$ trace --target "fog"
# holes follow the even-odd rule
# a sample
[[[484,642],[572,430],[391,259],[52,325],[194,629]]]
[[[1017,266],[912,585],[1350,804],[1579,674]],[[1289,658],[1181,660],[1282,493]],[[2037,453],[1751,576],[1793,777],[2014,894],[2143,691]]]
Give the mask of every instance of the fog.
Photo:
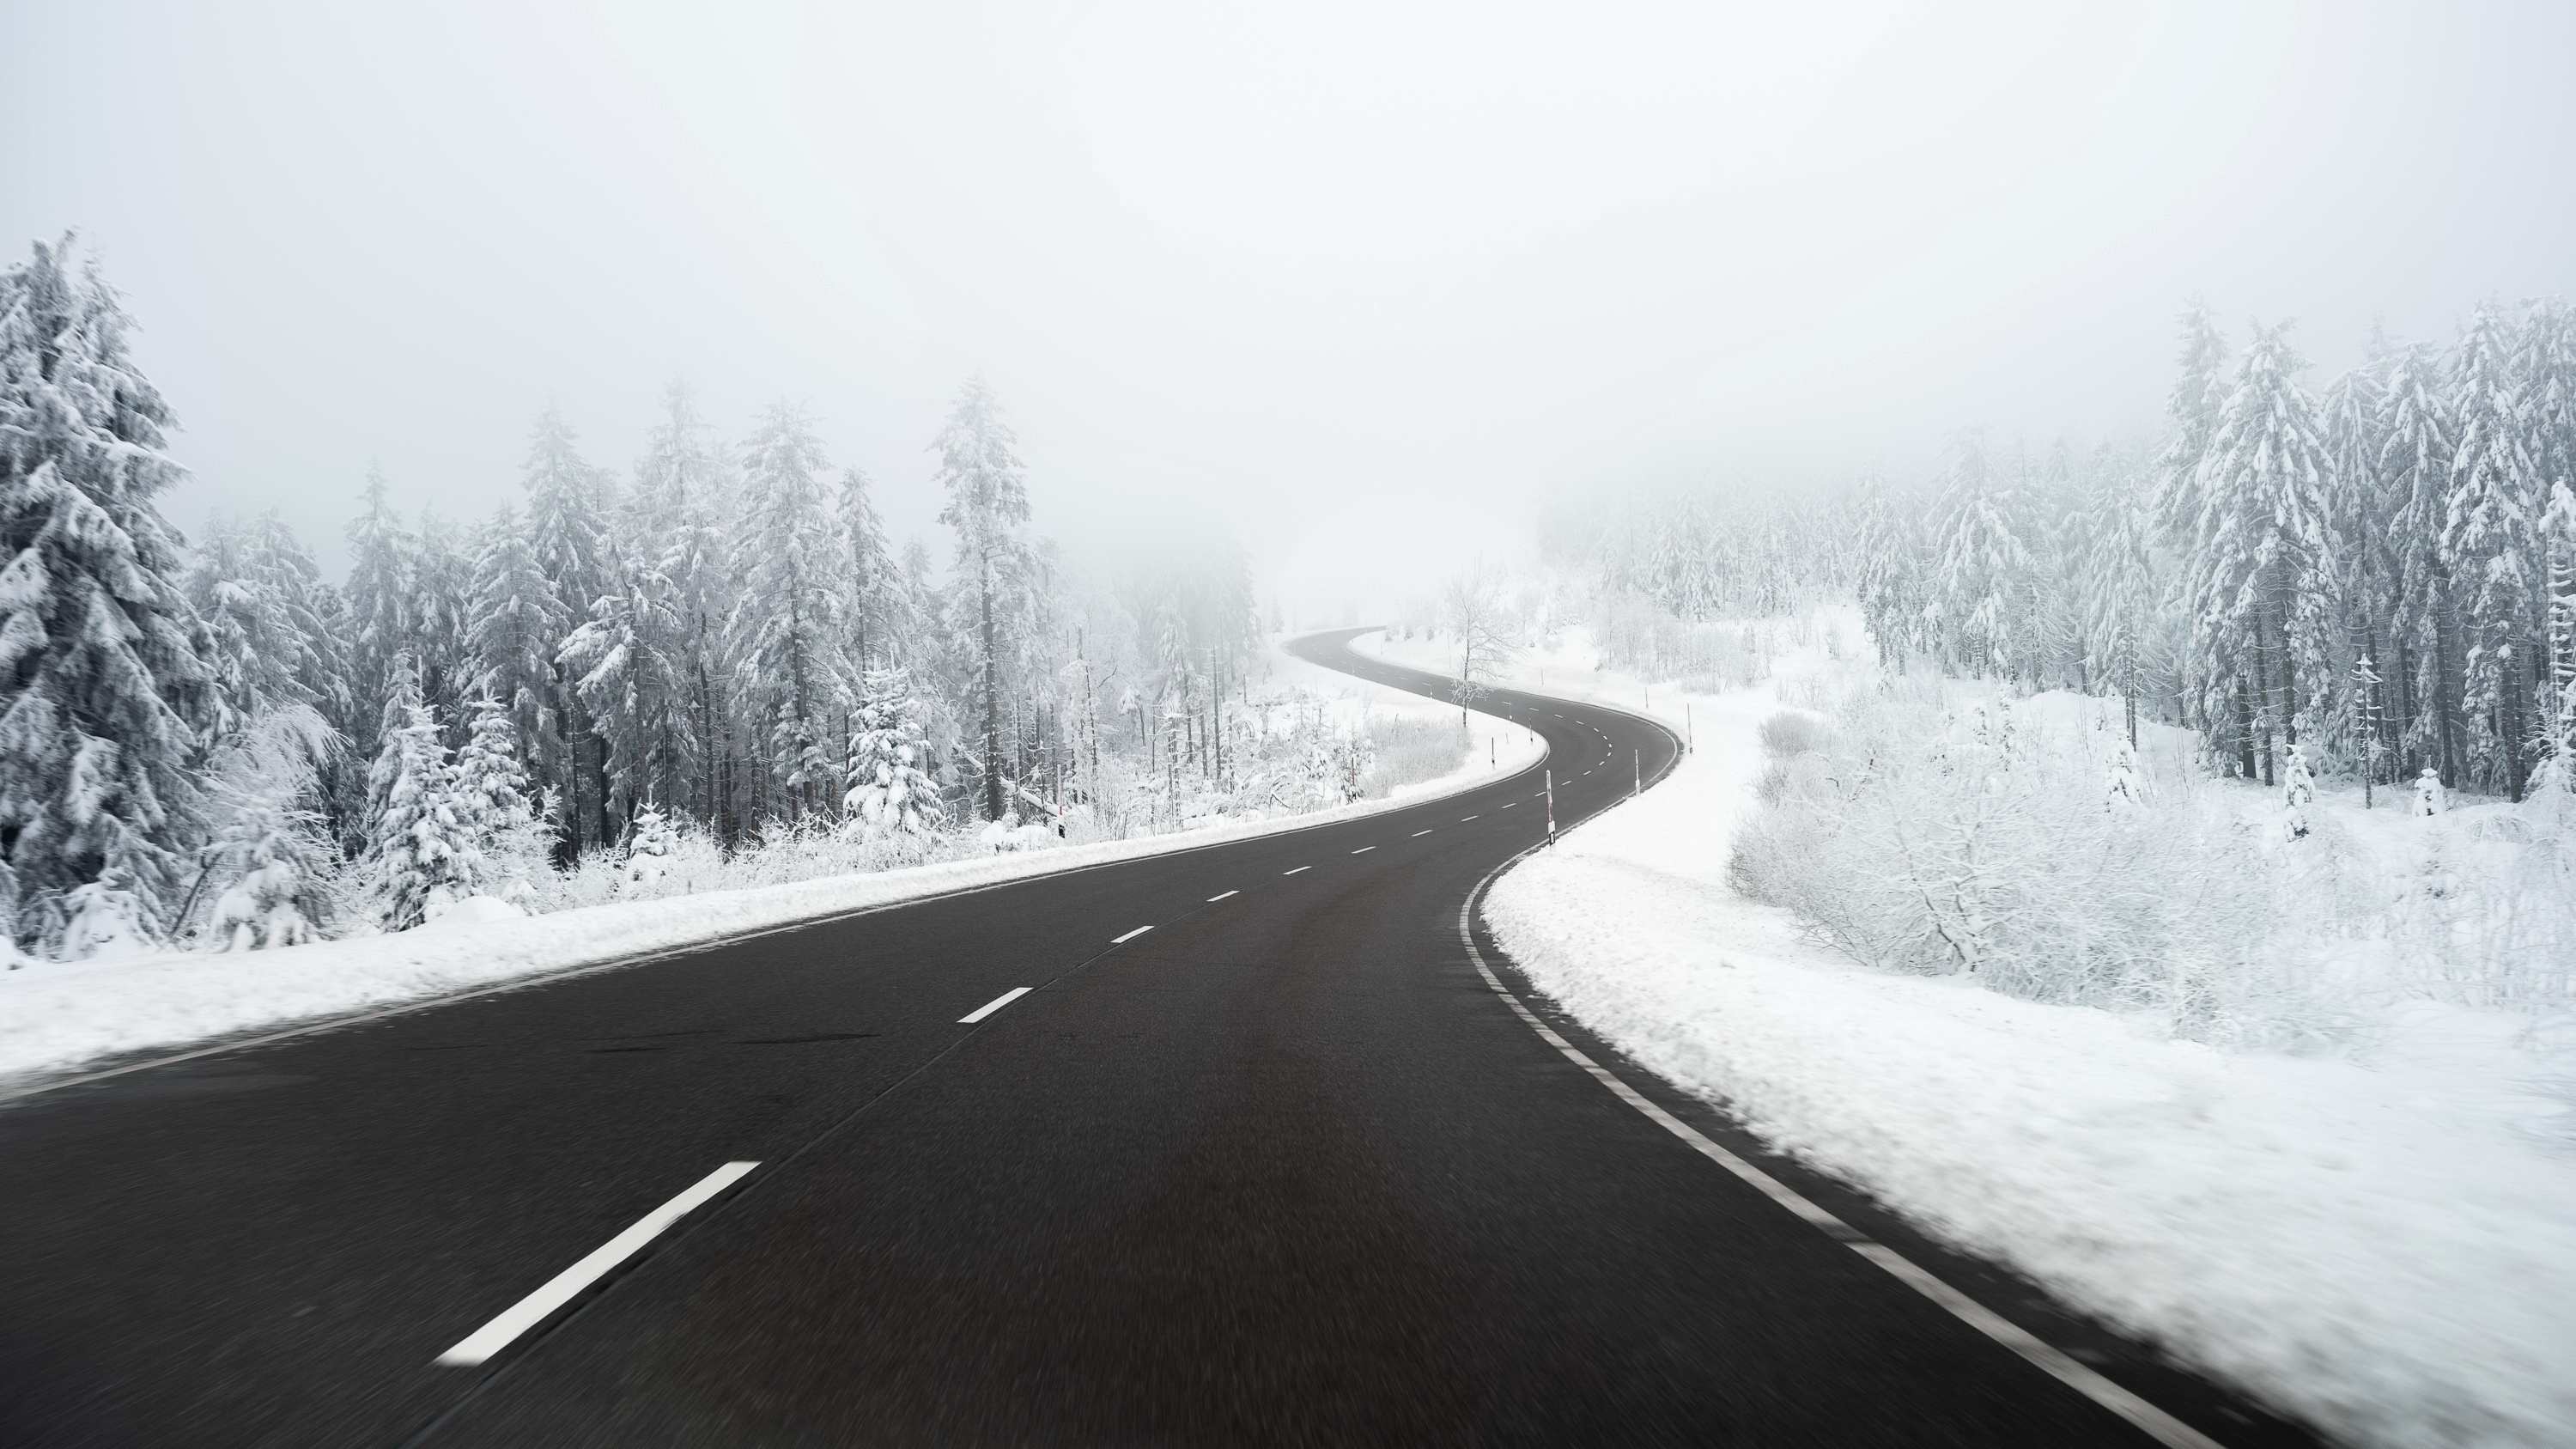
[[[2576,11],[2554,4],[1387,6],[450,4],[20,7],[0,69],[0,229],[14,248],[77,227],[142,324],[138,355],[187,425],[177,449],[196,474],[167,510],[188,529],[213,508],[278,508],[331,559],[371,459],[404,505],[472,517],[513,496],[533,414],[557,398],[596,462],[629,463],[664,383],[685,376],[727,429],[782,395],[811,402],[835,454],[876,476],[896,535],[936,536],[927,444],[960,380],[981,369],[1020,431],[1039,529],[1078,548],[1223,527],[1251,546],[1267,592],[1322,606],[1432,575],[1467,554],[1528,552],[1542,499],[1665,480],[1763,488],[1920,467],[1953,428],[2096,437],[2151,428],[2172,366],[2174,311],[2197,292],[2231,325],[2294,314],[2311,359],[2350,361],[2369,325],[2445,340],[2466,307],[2576,284],[2564,156],[2576,109],[2563,77]]]

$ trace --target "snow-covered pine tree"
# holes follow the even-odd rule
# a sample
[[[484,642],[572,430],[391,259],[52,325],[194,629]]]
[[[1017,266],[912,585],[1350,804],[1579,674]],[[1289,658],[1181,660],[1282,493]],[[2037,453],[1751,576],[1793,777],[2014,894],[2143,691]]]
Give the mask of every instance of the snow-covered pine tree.
[[[571,627],[560,600],[541,566],[531,536],[517,512],[506,504],[480,529],[469,639],[478,670],[474,683],[478,694],[498,701],[507,710],[521,758],[537,778],[558,783],[565,774],[555,675],[555,652]]]
[[[2229,389],[2227,347],[2207,306],[2196,298],[2187,303],[2181,319],[2179,373],[2166,407],[2171,430],[2157,460],[2155,510],[2166,532],[2183,541],[2196,537],[2202,512],[2201,468],[2211,441],[2215,438]]]
[[[2330,544],[2321,566],[2332,595],[2344,657],[2355,660],[2381,658],[2385,641],[2393,636],[2399,608],[2398,551],[2393,538],[2397,502],[2383,466],[2386,453],[2387,375],[2394,358],[2375,336],[2368,362],[2337,377],[2325,391],[2320,421],[2327,461],[2323,497],[2324,533]],[[2373,772],[2390,745],[2377,702],[2375,675],[2367,710],[2349,694],[2359,678],[2346,668],[2346,702],[2321,732],[2355,769]]]
[[[729,624],[741,689],[757,710],[763,729],[769,775],[782,792],[780,803],[791,818],[827,804],[834,771],[828,741],[846,709],[850,680],[842,591],[843,553],[821,475],[827,464],[810,415],[800,406],[783,401],[768,408],[744,447],[744,494],[741,525],[734,551],[741,591]]]
[[[2293,743],[2286,751],[2283,781],[2284,826],[2290,839],[2304,839],[2311,831],[2309,815],[2314,803],[2314,784],[2306,758],[2306,747]]]
[[[312,563],[273,514],[261,520],[216,516],[196,544],[185,593],[210,633],[208,664],[218,696],[213,738],[220,740],[246,729],[255,718],[277,707],[320,704],[320,695],[307,681],[325,675],[319,650],[324,627],[312,604],[318,581],[310,575]]]
[[[421,511],[413,561],[411,602],[408,610],[410,634],[406,644],[420,664],[423,699],[447,721],[458,721],[475,690],[474,680],[479,671],[470,644],[475,576],[474,549],[456,525],[426,506]]]
[[[216,951],[273,949],[317,939],[331,922],[339,861],[324,818],[317,809],[320,766],[339,756],[344,740],[316,709],[304,703],[268,703],[225,737],[207,773],[214,832],[200,854],[200,873],[191,897],[209,902],[202,939]]]
[[[2538,529],[2548,496],[2531,444],[2525,399],[2508,326],[2491,307],[2478,308],[2454,355],[2450,389],[2459,429],[2441,542],[2453,577],[2462,582],[2466,663],[2462,682],[2473,763],[2480,779],[2519,801],[2527,781],[2540,639],[2545,635],[2546,549]]]
[[[164,449],[173,414],[127,354],[127,315],[96,269],[73,274],[68,236],[0,276],[0,587],[0,845],[17,890],[19,934],[78,950],[95,936],[65,942],[76,920],[85,933],[120,912],[134,932],[156,936],[170,924],[176,857],[195,846],[201,826],[195,769],[218,709],[205,657],[211,640],[185,597],[179,541],[154,502],[183,472]]]
[[[390,503],[389,484],[380,467],[371,464],[362,494],[363,510],[348,526],[345,534],[351,560],[349,577],[341,590],[343,637],[347,644],[352,690],[344,715],[335,721],[362,757],[372,759],[380,743],[374,738],[395,660],[418,634],[414,618],[416,541]]]
[[[2542,580],[2546,687],[2536,712],[2543,716],[2543,754],[2551,762],[2550,779],[2559,790],[2576,791],[2576,309],[2555,298],[2533,303],[2524,323],[2520,363],[2532,453],[2549,496],[2538,530],[2546,556]]]
[[[2135,476],[2106,454],[2096,462],[2093,494],[2076,547],[2083,549],[2085,605],[2090,623],[2091,678],[2100,688],[2123,697],[2127,746],[2136,748],[2140,696],[2149,689],[2150,655],[2155,646],[2163,588],[2154,565],[2155,526]]]
[[[558,606],[552,613],[564,632],[543,641],[545,657],[552,661],[572,629],[589,617],[593,602],[610,588],[606,562],[610,483],[604,472],[580,456],[575,432],[563,421],[559,409],[550,403],[533,427],[522,480],[528,494],[528,544]],[[551,784],[561,797],[569,844],[609,843],[619,824],[606,808],[604,744],[594,737],[570,668],[554,666],[550,702],[559,738],[537,744],[535,754],[557,766]]]
[[[844,804],[850,828],[866,841],[923,839],[936,832],[945,818],[938,785],[930,772],[931,748],[907,670],[898,667],[867,670],[856,715]]]
[[[973,611],[977,696],[981,719],[981,795],[986,819],[999,819],[1005,810],[1001,766],[1001,665],[1006,641],[1002,634],[1032,558],[1020,531],[1031,516],[1014,434],[1002,418],[997,399],[980,374],[966,381],[933,448],[941,457],[938,480],[949,498],[938,519],[958,532],[957,564],[962,603]]]
[[[513,899],[528,892],[527,874],[544,869],[543,826],[531,799],[531,780],[525,769],[512,709],[488,693],[472,700],[470,734],[454,759],[451,786],[455,817],[468,832],[477,868],[471,885],[475,892]]]
[[[2114,812],[2140,810],[2145,806],[2144,788],[2139,777],[2134,749],[2126,739],[2115,739],[2112,757],[2106,774],[2105,787],[2106,808]]]
[[[845,470],[837,500],[839,529],[848,560],[847,613],[853,633],[850,657],[857,668],[866,669],[896,663],[894,630],[900,614],[897,592],[902,585],[893,552],[871,497],[872,485],[864,473],[854,467]]]
[[[613,551],[614,588],[593,603],[592,617],[569,637],[559,653],[560,661],[577,672],[576,686],[608,751],[607,774],[611,796],[621,814],[631,815],[642,801],[663,795],[677,772],[682,685],[678,653],[684,646],[680,621],[670,611],[671,584],[652,563],[631,560]]]
[[[2383,419],[2382,474],[2394,514],[2389,536],[2397,597],[2384,676],[2394,688],[2399,744],[2414,757],[2429,760],[2446,783],[2458,780],[2461,743],[2460,627],[2450,566],[2441,544],[2448,507],[2451,468],[2458,452],[2458,426],[2439,353],[2425,344],[2401,348],[2391,361]]]
[[[2235,731],[2206,730],[2213,744],[2234,743],[2242,769],[2274,782],[2276,738],[2294,745],[2308,708],[2326,701],[2335,685],[2333,619],[2326,605],[2324,487],[2327,462],[2313,398],[2294,379],[2306,363],[2290,348],[2287,323],[2256,329],[2203,460],[2186,595],[2194,616],[2194,672],[2207,692],[2206,719],[2235,718]]]
[[[679,844],[679,837],[669,821],[649,800],[637,806],[628,837],[620,872],[623,884],[630,887],[649,886],[657,883],[670,873]]]
[[[677,381],[665,392],[663,420],[652,431],[646,457],[637,464],[637,510],[650,518],[649,534],[661,544],[656,567],[671,589],[667,604],[681,638],[675,665],[684,689],[684,783],[664,797],[675,810],[693,814],[731,843],[739,829],[726,803],[727,759],[740,726],[725,627],[737,591],[729,533],[714,511],[717,501],[735,496],[724,455],[711,430],[698,416],[692,392]]]
[[[417,664],[407,655],[398,655],[391,667],[383,718],[377,731],[381,744],[369,777],[370,825],[361,873],[380,927],[390,932],[411,929],[477,890],[481,863],[476,847],[474,821],[459,806],[453,771],[437,719],[419,695]]]
[[[1937,627],[1936,648],[1949,665],[1979,677],[2024,675],[2030,662],[2027,601],[2034,564],[2021,497],[1993,478],[1982,438],[1970,431],[1954,440],[1934,526],[1935,563],[1930,607]]]

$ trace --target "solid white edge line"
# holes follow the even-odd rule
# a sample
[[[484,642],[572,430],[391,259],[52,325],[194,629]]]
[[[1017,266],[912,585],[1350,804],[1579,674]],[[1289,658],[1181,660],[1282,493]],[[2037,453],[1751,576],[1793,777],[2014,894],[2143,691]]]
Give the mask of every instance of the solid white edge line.
[[[1122,944],[1153,929],[1149,924],[1148,926],[1140,927],[1113,939],[1113,945]]]
[[[1207,903],[1214,903],[1239,894],[1239,890],[1231,889],[1225,892],[1207,899]]]
[[[1034,989],[1024,986],[1012,989],[958,1020],[958,1024],[975,1024]]]
[[[1546,1042],[1629,1105],[1750,1186],[1996,1342],[2171,1449],[2224,1449],[2214,1440],[1973,1300],[1895,1251],[1876,1242],[1793,1189],[1665,1111],[1555,1033],[1498,979],[1472,938],[1473,905],[1489,883],[1521,857],[1515,857],[1490,871],[1468,894],[1458,918],[1461,942],[1486,984]]]
[[[1295,874],[1311,869],[1311,866],[1302,866],[1283,872],[1283,875],[1293,876]]]
[[[730,1161],[654,1210],[469,1335],[434,1360],[438,1366],[465,1367],[480,1365],[655,1238],[672,1224],[760,1165],[757,1161]]]

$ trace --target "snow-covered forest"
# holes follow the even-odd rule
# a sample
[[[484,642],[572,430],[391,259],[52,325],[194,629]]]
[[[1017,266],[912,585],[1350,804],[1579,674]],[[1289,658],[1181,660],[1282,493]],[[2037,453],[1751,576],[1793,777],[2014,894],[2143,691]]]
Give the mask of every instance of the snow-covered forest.
[[[624,476],[584,456],[577,432],[551,407],[532,426],[520,502],[474,522],[400,512],[381,473],[354,490],[347,578],[334,582],[277,516],[216,518],[191,541],[162,518],[157,500],[183,473],[168,449],[174,413],[131,361],[119,297],[64,241],[0,277],[0,853],[0,948],[64,959],[159,947],[254,948],[422,923],[469,899],[527,911],[1151,832],[1218,817],[1276,814],[1353,800],[1455,765],[1463,744],[1401,721],[1354,721],[1319,697],[1261,687],[1265,635],[1242,554],[1210,547],[1103,574],[1078,569],[1038,534],[1012,430],[990,388],[970,379],[930,447],[950,547],[890,540],[861,471],[832,464],[806,406],[777,402],[728,441],[674,383],[643,455]]]
[[[1819,598],[1857,597],[1884,660],[1895,669],[1918,657],[1958,674],[2123,698],[2129,717],[2180,723],[2198,732],[2210,771],[2278,783],[2289,769],[2409,788],[2428,769],[2443,787],[2519,799],[2543,779],[2564,783],[2576,738],[2576,312],[2554,298],[2513,309],[2479,306],[2450,346],[2372,337],[2364,363],[2312,389],[2286,323],[2256,329],[2236,354],[2204,308],[2187,310],[2165,437],[2153,447],[1999,446],[1977,432],[1959,435],[1939,476],[1918,489],[1872,479],[1842,495],[1745,508],[1694,495],[1639,499],[1602,537],[1598,562],[1608,591],[1656,606],[1611,628],[1605,642],[1635,663],[1695,674],[1721,633],[1693,625],[1723,615],[1775,615]]]

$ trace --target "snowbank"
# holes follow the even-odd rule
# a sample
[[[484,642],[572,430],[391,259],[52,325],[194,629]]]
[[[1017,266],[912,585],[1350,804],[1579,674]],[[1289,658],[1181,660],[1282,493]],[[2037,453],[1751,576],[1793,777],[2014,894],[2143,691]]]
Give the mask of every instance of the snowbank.
[[[1756,732],[1795,677],[1722,696],[1652,694],[1655,715],[1692,722],[1699,749],[1659,789],[1580,828],[1501,878],[1485,906],[1497,939],[1536,986],[1667,1080],[1729,1107],[1767,1140],[1868,1189],[1954,1242],[2025,1272],[2065,1298],[2354,1442],[2387,1445],[2564,1445],[2576,1412],[2576,1147],[2542,1062],[2523,1055],[2506,1020],[2424,1002],[2390,1012],[2368,1062],[2217,1052],[2106,1011],[2013,1000],[1964,980],[1872,972],[1806,943],[1785,913],[1748,902],[1724,886],[1732,828],[1763,765]],[[1640,708],[1645,687],[1589,668],[1578,637],[1547,659],[1549,690]],[[1438,644],[1386,652],[1436,668]],[[1538,660],[1512,681],[1534,687]]]
[[[840,914],[1056,872],[1360,818],[1472,788],[1535,762],[1544,752],[1533,737],[1507,722],[1478,714],[1472,722],[1477,746],[1459,770],[1399,788],[1380,799],[1293,816],[1209,826],[1131,840],[1022,851],[871,874],[841,875],[781,885],[592,906],[515,919],[485,909],[452,911],[431,929],[249,953],[164,955],[117,962],[34,963],[0,974],[0,1081],[17,1085],[120,1054],[377,1010],[580,969],[624,964]],[[1360,682],[1282,657],[1286,664],[1356,688]]]

